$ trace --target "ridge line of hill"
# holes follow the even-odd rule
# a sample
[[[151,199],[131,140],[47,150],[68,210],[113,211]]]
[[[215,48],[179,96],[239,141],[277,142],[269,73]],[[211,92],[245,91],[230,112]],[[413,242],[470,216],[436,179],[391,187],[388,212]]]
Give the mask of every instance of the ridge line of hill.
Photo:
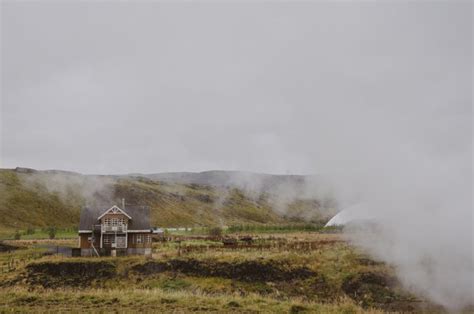
[[[129,204],[142,204],[151,207],[152,225],[168,227],[217,226],[244,224],[324,223],[335,213],[336,203],[331,199],[322,199],[309,195],[304,195],[305,181],[304,177],[253,174],[221,171],[210,171],[182,176],[157,174],[142,176],[120,175],[83,175],[78,173],[59,170],[39,170],[24,168],[0,169],[0,214],[3,218],[0,222],[0,230],[12,230],[31,227],[40,228],[54,225],[63,228],[74,228],[78,226],[80,210],[85,204],[98,203],[119,203],[123,197]]]

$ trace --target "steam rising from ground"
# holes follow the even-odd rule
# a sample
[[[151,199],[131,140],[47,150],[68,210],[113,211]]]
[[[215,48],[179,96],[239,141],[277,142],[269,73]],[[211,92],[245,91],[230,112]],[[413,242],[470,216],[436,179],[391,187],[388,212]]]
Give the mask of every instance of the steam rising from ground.
[[[455,310],[473,304],[473,290],[474,264],[472,252],[472,206],[470,202],[470,179],[468,175],[459,175],[454,167],[443,168],[439,164],[439,168],[423,169],[406,169],[390,175],[377,178],[377,181],[367,182],[361,194],[369,213],[369,218],[373,217],[378,225],[374,232],[357,232],[348,234],[355,244],[365,249],[376,258],[387,262],[395,266],[400,279],[411,290],[447,307]]]
[[[452,310],[457,310],[474,303],[473,287],[474,273],[473,247],[472,160],[472,110],[469,99],[458,96],[460,101],[451,103],[444,96],[432,102],[403,103],[378,110],[370,106],[339,106],[340,111],[314,108],[312,118],[316,117],[317,130],[312,135],[314,163],[322,170],[324,181],[306,182],[300,190],[280,184],[274,191],[276,209],[283,214],[287,208],[288,201],[306,194],[320,198],[328,193],[335,197],[340,208],[357,203],[365,203],[369,217],[373,217],[379,225],[375,232],[348,234],[352,241],[376,258],[387,262],[394,266],[400,279],[408,288],[421,295]],[[259,182],[247,186],[243,180],[237,183],[245,190],[261,191]],[[459,89],[460,95],[467,95],[464,83]],[[335,127],[333,120],[340,123]]]
[[[474,274],[473,246],[472,163],[471,108],[453,105],[451,109],[443,112],[426,104],[415,104],[412,109],[409,122],[397,115],[391,115],[367,118],[362,114],[355,115],[355,119],[367,125],[379,125],[370,132],[363,125],[359,128],[353,123],[353,134],[365,136],[357,150],[347,152],[344,156],[344,162],[327,163],[327,168],[337,166],[343,171],[332,177],[332,184],[336,187],[338,198],[341,204],[365,203],[369,216],[374,218],[379,226],[375,232],[348,234],[355,244],[365,249],[375,257],[394,265],[399,277],[407,287],[450,309],[456,310],[474,304],[473,286]],[[352,145],[340,140],[336,145]],[[380,121],[385,121],[388,126],[381,126]]]
[[[425,95],[433,101],[402,103],[380,109],[365,105],[353,106],[349,103],[334,110],[314,108],[312,117],[317,126],[312,137],[314,162],[324,175],[312,181],[307,179],[297,190],[293,186],[277,185],[273,191],[275,208],[283,214],[290,201],[306,195],[319,198],[329,195],[335,197],[341,208],[356,203],[364,203],[367,208],[368,216],[375,219],[379,226],[375,232],[348,234],[351,240],[358,246],[368,251],[373,256],[394,266],[400,279],[411,290],[454,311],[474,304],[473,282],[474,278],[473,238],[472,131],[472,99],[467,94],[469,77],[460,75],[465,81],[457,87],[446,85],[443,91],[444,95],[438,91],[437,95]],[[262,190],[261,182],[245,183],[249,180],[239,180],[236,184],[255,195]],[[448,95],[458,100],[450,103]]]
[[[364,121],[364,125],[349,123],[337,129],[329,129],[315,136],[320,143],[332,141],[337,150],[323,150],[317,159],[322,169],[328,169],[329,174],[322,176],[290,177],[273,177],[242,172],[236,172],[218,181],[221,185],[239,188],[249,197],[255,200],[266,194],[274,210],[282,215],[288,215],[290,203],[301,199],[336,200],[339,209],[362,202],[367,218],[375,221],[378,228],[355,232],[348,227],[347,235],[352,242],[378,259],[393,265],[401,281],[412,291],[452,310],[457,310],[473,304],[473,286],[474,271],[472,230],[472,174],[469,130],[471,121],[465,114],[451,114],[451,121],[432,119],[436,112],[424,106],[412,109],[412,115],[417,117],[412,124],[404,123],[395,115],[387,118],[380,116],[373,120],[362,113],[354,116],[356,121]],[[351,128],[352,135],[361,138],[357,148],[340,136],[343,128]],[[222,207],[228,196],[228,190],[223,189],[214,205],[217,211]],[[442,134],[444,141],[440,141],[439,132],[427,132],[418,128],[417,124],[423,125],[426,129],[439,127],[446,128]],[[387,125],[396,127],[382,127],[380,123],[384,118]],[[378,125],[376,132],[369,132],[372,125]],[[338,151],[344,151],[343,159],[338,155]],[[432,115],[424,115],[425,110]]]
[[[81,203],[91,205],[95,203],[104,204],[114,200],[114,185],[115,181],[113,178],[104,176],[84,176],[76,173],[60,172],[50,171],[52,172],[37,172],[21,178],[22,184],[29,188],[40,187],[46,189],[47,192],[56,194],[66,205],[70,200],[71,197],[79,196],[81,199]]]

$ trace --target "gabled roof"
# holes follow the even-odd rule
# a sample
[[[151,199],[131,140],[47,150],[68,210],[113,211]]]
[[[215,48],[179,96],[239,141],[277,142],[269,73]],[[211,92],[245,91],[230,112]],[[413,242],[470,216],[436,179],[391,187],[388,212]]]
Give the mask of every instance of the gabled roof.
[[[131,217],[128,223],[128,230],[147,230],[151,229],[150,216],[150,209],[146,206],[127,206],[124,211],[127,215]],[[81,211],[80,219],[79,230],[92,230],[92,226],[100,223],[99,218],[102,215],[106,212],[112,208],[102,207],[84,207]]]
[[[132,219],[133,218],[124,211],[125,210],[120,209],[117,205],[113,205],[112,207],[107,210],[101,215],[97,218],[99,220],[104,216],[107,214],[115,214],[120,213],[124,215],[130,219]]]

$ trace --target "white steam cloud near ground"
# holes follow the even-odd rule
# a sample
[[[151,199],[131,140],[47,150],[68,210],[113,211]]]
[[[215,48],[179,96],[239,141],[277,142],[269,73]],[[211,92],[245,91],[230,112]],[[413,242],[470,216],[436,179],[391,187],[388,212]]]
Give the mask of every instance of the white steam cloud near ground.
[[[33,3],[2,1],[2,167],[58,168],[89,173],[144,173],[219,169],[279,173],[321,174],[330,179],[340,205],[363,202],[382,227],[378,234],[353,238],[354,243],[369,251],[372,255],[395,266],[399,278],[410,288],[434,301],[455,310],[474,302],[472,146],[472,1],[428,2],[337,2],[213,4],[209,3],[101,3],[71,2],[66,4],[38,1]]]
[[[353,156],[348,156],[358,173],[341,177],[336,183],[342,192],[356,193],[359,199],[367,208],[367,217],[375,220],[380,225],[375,233],[350,235],[356,244],[364,248],[377,258],[394,265],[401,280],[412,290],[452,309],[458,309],[473,303],[473,289],[474,267],[473,255],[472,184],[472,173],[470,152],[466,143],[466,150],[453,152],[447,156],[424,151],[416,146],[409,151],[400,148],[408,144],[415,144],[410,136],[393,139],[382,132],[372,138],[377,141],[381,135],[388,141],[379,145],[389,157],[377,159],[364,158],[358,159]],[[410,132],[405,125],[394,130],[399,133]],[[419,123],[427,124],[430,119],[420,119]]]
[[[348,233],[350,239],[375,257],[394,266],[401,281],[411,290],[453,310],[458,310],[474,302],[473,290],[474,270],[473,250],[472,159],[470,130],[472,122],[470,108],[463,108],[454,104],[444,110],[433,108],[430,104],[414,103],[413,106],[399,105],[409,111],[408,117],[399,113],[396,107],[392,112],[386,108],[377,112],[369,112],[369,107],[355,113],[349,104],[343,111],[352,113],[340,118],[339,113],[319,112],[320,121],[313,130],[310,143],[329,143],[335,149],[322,150],[318,159],[323,169],[334,169],[332,173],[326,175],[323,181],[309,179],[303,188],[295,190],[293,186],[279,186],[272,201],[276,210],[283,212],[291,201],[297,198],[323,198],[327,192],[335,197],[341,208],[358,203],[363,204],[367,218],[375,221],[379,225],[374,233]],[[239,186],[251,196],[261,193],[261,183],[249,181],[245,178],[236,177],[232,184]],[[343,123],[334,128],[329,127],[329,123],[337,120]]]

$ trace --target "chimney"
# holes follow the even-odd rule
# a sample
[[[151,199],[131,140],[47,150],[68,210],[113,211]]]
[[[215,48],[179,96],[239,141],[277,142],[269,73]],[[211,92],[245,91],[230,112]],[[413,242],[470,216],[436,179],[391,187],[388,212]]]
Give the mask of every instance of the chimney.
[[[122,198],[122,209],[125,209],[125,200],[126,199]]]

